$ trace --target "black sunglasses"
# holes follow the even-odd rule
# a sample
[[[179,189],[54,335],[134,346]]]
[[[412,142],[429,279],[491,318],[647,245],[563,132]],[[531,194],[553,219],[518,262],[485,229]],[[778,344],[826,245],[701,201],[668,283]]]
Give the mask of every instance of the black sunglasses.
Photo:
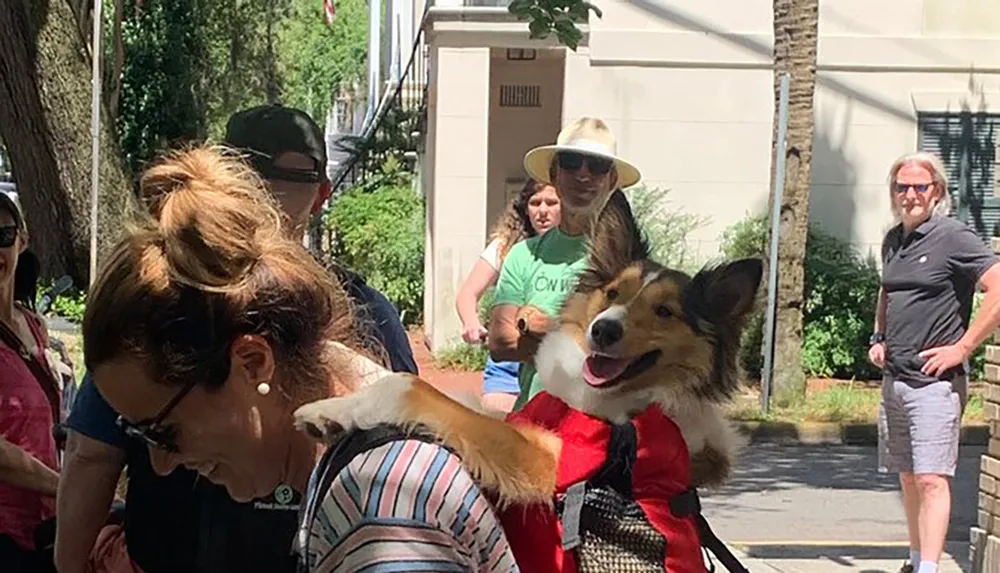
[[[0,248],[8,248],[14,245],[15,242],[18,235],[18,227],[14,225],[0,227]]]
[[[916,192],[921,194],[927,192],[933,185],[933,183],[925,184],[909,184],[895,183],[894,188],[895,192],[900,194],[905,193],[912,187]]]
[[[586,163],[589,172],[595,175],[604,175],[610,172],[613,166],[613,161],[609,159],[601,157],[574,152],[559,152],[556,157],[558,168],[569,171],[577,171]]]
[[[189,382],[162,408],[156,416],[133,424],[120,416],[117,419],[117,424],[127,436],[140,440],[151,447],[171,453],[179,453],[176,427],[171,424],[164,425],[163,421],[175,408],[180,402],[197,384],[196,382]]]

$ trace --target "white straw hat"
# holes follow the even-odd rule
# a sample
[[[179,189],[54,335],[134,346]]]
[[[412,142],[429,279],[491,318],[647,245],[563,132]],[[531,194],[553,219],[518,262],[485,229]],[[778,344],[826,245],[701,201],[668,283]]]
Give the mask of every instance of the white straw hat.
[[[555,155],[560,151],[572,152],[604,158],[613,161],[618,177],[617,187],[626,188],[636,184],[641,180],[641,174],[635,166],[626,160],[616,155],[616,138],[607,125],[600,119],[584,117],[576,120],[564,128],[558,135],[556,144],[537,147],[527,152],[524,159],[524,166],[528,174],[535,180],[550,184],[550,169]]]

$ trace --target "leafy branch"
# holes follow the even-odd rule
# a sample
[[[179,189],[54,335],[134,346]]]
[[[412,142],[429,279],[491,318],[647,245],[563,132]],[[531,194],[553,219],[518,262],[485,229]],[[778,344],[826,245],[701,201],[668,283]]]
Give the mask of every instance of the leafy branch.
[[[575,51],[582,37],[582,33],[577,24],[587,21],[591,11],[599,18],[603,16],[602,12],[596,5],[584,0],[513,0],[509,6],[509,12],[513,14],[520,20],[528,20],[531,39],[546,39],[553,31],[560,42]]]

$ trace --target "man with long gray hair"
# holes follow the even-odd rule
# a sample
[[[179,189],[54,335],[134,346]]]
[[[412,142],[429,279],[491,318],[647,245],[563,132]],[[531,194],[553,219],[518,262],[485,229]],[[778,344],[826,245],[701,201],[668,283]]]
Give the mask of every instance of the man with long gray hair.
[[[915,153],[898,158],[889,169],[889,198],[892,211],[898,222],[887,234],[882,245],[882,284],[878,297],[874,331],[870,339],[869,360],[884,370],[879,426],[879,471],[899,473],[909,532],[910,556],[899,573],[936,573],[950,519],[951,499],[950,487],[957,465],[960,424],[967,398],[968,359],[977,347],[1000,325],[1000,267],[994,254],[969,226],[949,217],[950,205],[947,177],[939,158],[929,153]],[[970,323],[974,295],[977,285],[987,293],[976,320]]]

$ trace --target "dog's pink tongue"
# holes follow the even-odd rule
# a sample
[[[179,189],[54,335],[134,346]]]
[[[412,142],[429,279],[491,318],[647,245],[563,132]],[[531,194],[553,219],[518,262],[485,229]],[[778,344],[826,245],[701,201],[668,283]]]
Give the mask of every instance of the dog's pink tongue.
[[[592,386],[599,387],[604,385],[610,382],[622,374],[628,365],[628,360],[622,359],[618,359],[597,355],[592,355],[586,359],[583,371],[583,376],[585,381]]]

